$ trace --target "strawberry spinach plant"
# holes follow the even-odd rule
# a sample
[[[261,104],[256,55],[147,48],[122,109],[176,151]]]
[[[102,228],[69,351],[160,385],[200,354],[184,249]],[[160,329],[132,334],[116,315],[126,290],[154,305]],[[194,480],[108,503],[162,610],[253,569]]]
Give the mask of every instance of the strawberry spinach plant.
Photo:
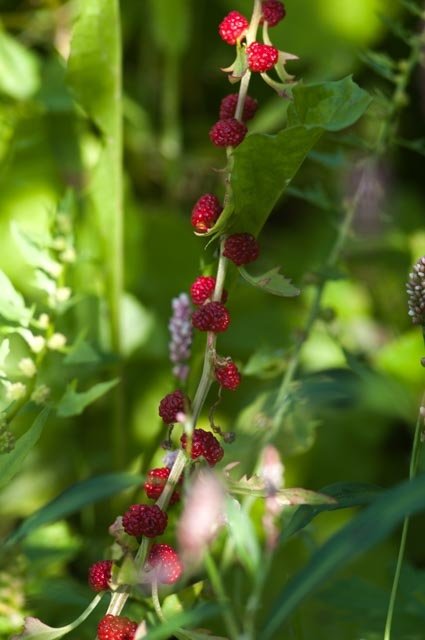
[[[100,640],[178,639],[182,640],[327,637],[420,638],[424,613],[420,595],[421,568],[403,569],[410,516],[423,511],[425,480],[421,466],[425,405],[422,399],[413,436],[409,479],[386,484],[366,481],[363,473],[351,473],[349,436],[341,439],[342,426],[375,418],[377,431],[396,408],[407,422],[418,404],[421,363],[412,358],[407,368],[415,368],[410,402],[400,402],[402,387],[373,356],[387,338],[384,327],[357,313],[366,293],[355,282],[367,281],[368,252],[381,250],[378,236],[365,233],[372,222],[386,238],[385,250],[398,244],[379,218],[384,189],[389,190],[390,158],[402,149],[424,155],[422,140],[404,137],[403,114],[409,107],[409,90],[423,53],[423,9],[416,2],[403,2],[406,27],[399,16],[381,19],[405,51],[399,61],[385,53],[365,52],[363,61],[385,85],[364,90],[348,74],[338,80],[302,80],[302,56],[281,50],[280,28],[291,23],[291,5],[275,0],[244,0],[213,24],[221,70],[220,98],[214,108],[216,120],[196,132],[210,147],[208,169],[198,157],[185,175],[177,96],[190,25],[190,2],[151,0],[149,9],[154,37],[163,54],[163,76],[150,76],[163,90],[159,140],[153,142],[142,110],[125,90],[124,44],[137,10],[119,6],[117,0],[85,0],[76,7],[60,2],[50,12],[57,53],[37,75],[38,59],[18,40],[4,34],[3,50],[35,80],[22,96],[14,84],[2,88],[6,96],[27,110],[39,108],[71,125],[78,142],[67,157],[74,172],[61,176],[58,203],[38,229],[13,221],[10,235],[23,257],[24,281],[0,271],[1,369],[0,482],[8,499],[19,499],[19,477],[32,457],[48,455],[43,448],[49,428],[63,429],[63,446],[80,472],[51,497],[30,510],[6,532],[3,547],[4,571],[0,576],[5,614],[0,607],[0,631],[13,638],[96,637]],[[154,193],[161,180],[168,208],[174,198],[186,202],[181,227],[148,213],[149,224],[138,237],[133,217],[135,194],[126,192],[138,144],[146,151],[145,169]],[[338,426],[323,458],[345,460],[350,478],[321,487],[295,470],[312,448],[319,423],[325,429],[328,422]],[[386,591],[351,577],[349,564],[386,541],[400,524],[403,528],[397,559],[393,547]],[[154,274],[143,290],[161,294],[162,324],[123,287],[132,263],[139,279],[145,260],[138,243],[153,253]],[[425,328],[424,257],[416,257],[400,316]],[[276,213],[298,204],[314,211],[317,243],[304,222],[295,234],[281,235]],[[322,544],[314,536],[314,525],[327,517],[332,524]],[[363,596],[380,607],[359,622]],[[418,234],[408,259],[424,254],[423,235]],[[263,344],[262,321],[271,323],[270,344]],[[202,45],[209,76],[216,72]],[[180,270],[185,271],[186,289],[179,292]],[[322,342],[332,355],[328,365],[320,349]],[[136,357],[138,347],[145,349],[143,368]],[[30,584],[28,601],[23,600],[25,576]],[[167,371],[156,372],[156,360],[166,362]],[[409,354],[418,352],[416,329]],[[130,434],[137,413],[137,438]],[[316,629],[325,614],[331,621]],[[346,517],[347,509],[364,508]],[[415,606],[405,604],[411,592]],[[316,251],[301,264],[306,251]],[[251,326],[246,350],[246,324]]]

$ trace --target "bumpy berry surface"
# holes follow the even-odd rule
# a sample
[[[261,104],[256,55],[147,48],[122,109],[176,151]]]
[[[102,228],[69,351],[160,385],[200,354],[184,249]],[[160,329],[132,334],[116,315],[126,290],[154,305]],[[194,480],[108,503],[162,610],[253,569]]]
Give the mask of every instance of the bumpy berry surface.
[[[249,25],[249,23],[245,16],[237,11],[231,11],[222,21],[219,26],[219,34],[224,41],[230,45],[235,45],[240,38],[244,35]]]
[[[134,504],[124,514],[122,520],[124,530],[130,535],[138,537],[142,535],[151,538],[158,536],[164,533],[168,520],[167,514],[156,505]]]
[[[98,640],[134,640],[138,624],[126,617],[116,616],[107,613],[100,621],[97,628],[97,634]]]
[[[210,466],[214,466],[224,456],[224,451],[219,442],[211,432],[200,429],[194,429],[191,444],[191,458],[196,459],[203,456]],[[187,435],[183,434],[181,438],[181,442],[183,449],[187,449],[188,440]]]
[[[144,485],[144,489],[147,497],[156,500],[160,497],[167,481],[171,470],[167,467],[163,467],[161,468],[156,468],[149,471]],[[170,500],[170,504],[173,504],[180,499],[180,495],[178,491],[174,490]]]
[[[185,408],[186,397],[181,390],[177,390],[167,395],[160,401],[158,413],[163,420],[166,424],[172,424],[176,421],[178,413],[184,412]]]
[[[216,280],[215,276],[200,276],[195,280],[191,286],[190,291],[191,298],[193,303],[198,306],[203,304],[209,300],[212,296],[215,288]],[[226,302],[228,295],[226,290],[223,290],[221,302]]]
[[[230,118],[217,121],[209,131],[209,135],[210,139],[215,146],[222,147],[226,147],[230,146],[235,147],[241,143],[247,134],[247,128],[245,125],[234,118]]]
[[[217,366],[215,369],[215,376],[220,385],[225,388],[229,390],[236,390],[240,384],[241,380],[241,376],[237,367],[232,361],[222,366]]]
[[[254,236],[247,233],[243,233],[239,234],[233,234],[226,239],[224,246],[223,255],[232,261],[238,266],[240,266],[254,261],[258,258],[259,252],[259,246]]]
[[[210,302],[205,304],[193,313],[192,318],[192,324],[194,328],[203,331],[209,331],[217,333],[225,331],[228,327],[230,323],[230,316],[228,311],[222,303],[218,302]]]
[[[286,10],[283,3],[278,0],[264,0],[262,3],[262,22],[266,21],[270,27],[276,26],[286,15]]]
[[[222,211],[222,207],[217,197],[213,194],[207,193],[200,197],[193,208],[191,216],[191,224],[198,233],[205,233],[215,224]]]
[[[107,560],[103,561],[99,561],[95,563],[89,568],[88,579],[89,586],[95,591],[99,592],[109,589],[109,582],[111,578],[112,561]]]
[[[275,47],[257,42],[254,42],[246,48],[248,65],[251,71],[261,73],[266,72],[274,67],[278,60],[279,52]]]
[[[153,544],[151,548],[147,561],[149,568],[155,570],[155,577],[160,584],[173,584],[181,577],[183,568],[178,554],[172,547],[166,544]]]
[[[238,93],[234,93],[226,96],[221,101],[219,114],[220,120],[234,118],[238,100]],[[245,122],[253,118],[257,110],[258,106],[257,100],[247,95],[245,99],[242,116],[242,120]]]

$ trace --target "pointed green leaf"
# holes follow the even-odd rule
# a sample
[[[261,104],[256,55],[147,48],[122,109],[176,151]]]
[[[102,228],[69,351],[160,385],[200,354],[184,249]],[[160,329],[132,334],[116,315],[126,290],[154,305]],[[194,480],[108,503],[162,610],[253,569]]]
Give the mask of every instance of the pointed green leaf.
[[[32,315],[31,309],[26,308],[24,299],[20,293],[15,288],[10,280],[4,272],[0,270],[0,315],[10,321],[19,323],[26,326]]]
[[[215,237],[230,230],[237,232],[249,232],[256,236],[264,225],[273,208],[296,174],[311,150],[326,131],[332,132],[341,130],[355,123],[366,110],[371,100],[368,94],[359,88],[350,77],[340,81],[309,85],[298,85],[293,90],[293,101],[288,109],[288,123],[286,128],[275,135],[256,133],[249,135],[233,152],[232,188],[233,192],[233,200],[219,218],[216,224],[207,234]]]
[[[262,477],[254,475],[249,478],[245,475],[239,480],[227,480],[226,484],[230,493],[237,495],[249,495],[264,498],[272,495],[277,498],[279,503],[286,506],[297,505],[332,505],[336,504],[335,499],[323,493],[319,493],[301,488],[294,488],[280,489],[272,492]]]
[[[280,272],[280,267],[274,268],[266,273],[259,276],[251,276],[242,266],[239,271],[243,278],[251,285],[264,291],[265,292],[282,297],[292,297],[300,295],[300,290],[292,285],[289,279],[285,278]]]
[[[246,512],[238,501],[229,497],[226,507],[227,523],[235,548],[237,555],[247,571],[253,575],[258,571],[261,556],[260,552],[259,543],[251,520]]]
[[[262,640],[272,639],[277,631],[282,629],[282,624],[300,603],[335,572],[342,569],[350,562],[388,536],[396,526],[402,523],[405,517],[425,510],[425,473],[413,480],[405,482],[385,492],[360,514],[327,541],[312,557],[305,567],[287,583],[272,605],[265,627],[258,637]]]
[[[288,110],[288,127],[303,125],[309,127],[319,127],[327,131],[340,131],[354,124],[364,113],[372,101],[369,94],[360,88],[349,76],[339,81],[333,82],[327,82],[307,85],[299,84],[293,88],[293,100]]]
[[[45,524],[65,518],[71,514],[79,511],[83,508],[143,482],[144,477],[126,473],[117,473],[115,474],[106,474],[76,483],[67,489],[57,497],[23,521],[17,529],[11,535],[7,541],[10,545],[25,537],[38,528]]]
[[[13,450],[8,453],[4,453],[0,458],[0,487],[6,485],[21,469],[24,461],[27,455],[34,446],[40,437],[50,411],[47,407],[39,414],[27,432],[17,440],[16,444]]]
[[[110,381],[96,384],[87,391],[83,392],[76,392],[72,383],[68,386],[66,391],[59,403],[57,409],[58,416],[63,417],[67,417],[79,415],[83,412],[86,407],[107,393],[111,389],[119,383],[119,379],[114,379]]]
[[[380,488],[374,485],[359,483],[337,483],[325,487],[321,489],[318,495],[324,494],[333,500],[329,504],[306,505],[300,506],[295,512],[290,520],[283,530],[280,538],[281,542],[285,541],[291,536],[305,527],[318,515],[324,511],[328,511],[359,506],[363,506],[369,504],[378,497],[383,492]]]
[[[39,85],[40,81],[39,65],[36,55],[27,47],[20,43],[14,38],[2,30],[0,30],[0,92],[12,98],[19,100],[27,99],[35,93]]]

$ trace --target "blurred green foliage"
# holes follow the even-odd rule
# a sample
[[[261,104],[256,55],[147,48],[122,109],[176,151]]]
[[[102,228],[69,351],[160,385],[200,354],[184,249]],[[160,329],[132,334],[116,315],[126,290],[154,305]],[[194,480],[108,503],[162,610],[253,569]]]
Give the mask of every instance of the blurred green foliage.
[[[220,195],[224,155],[210,145],[207,132],[216,119],[220,99],[232,90],[220,68],[231,63],[231,52],[216,35],[217,24],[231,8],[249,12],[249,0],[198,2],[191,0],[122,0],[124,184],[124,290],[121,301],[123,370],[121,389],[124,411],[118,436],[125,460],[119,471],[144,474],[152,464],[161,464],[164,430],[157,413],[158,402],[174,385],[168,360],[168,325],[172,298],[188,288],[195,277],[213,262],[215,247],[193,236],[189,220],[191,208],[201,192],[213,191]],[[405,142],[384,155],[358,210],[341,265],[326,288],[323,305],[329,313],[315,325],[302,352],[300,378],[293,386],[296,409],[282,429],[278,441],[285,466],[286,485],[318,490],[339,480],[390,486],[406,478],[417,408],[424,385],[422,336],[409,322],[404,285],[412,263],[425,252],[423,158],[423,144],[414,142],[425,137],[422,68],[413,74],[409,102],[401,116],[398,137]],[[66,383],[84,373],[83,392],[114,377],[118,364],[112,352],[106,312],[115,237],[109,216],[95,218],[88,196],[93,189],[93,171],[102,152],[104,123],[95,103],[83,111],[75,100],[84,60],[66,75],[75,3],[56,0],[2,0],[0,42],[0,268],[31,305],[43,297],[32,281],[32,272],[19,249],[12,221],[29,234],[46,237],[59,202],[70,187],[77,191],[73,218],[79,260],[69,275],[78,301],[60,320],[60,330],[74,338],[68,369],[52,354],[47,375],[75,401],[75,389]],[[390,95],[390,81],[370,68],[384,59],[365,60],[368,49],[403,61],[409,49],[396,30],[416,31],[418,19],[396,0],[286,0],[288,17],[272,34],[277,45],[301,57],[289,67],[304,82],[338,80],[349,73],[377,99],[370,116],[343,138],[327,134],[308,160],[262,232],[258,274],[278,263],[302,293],[298,299],[272,297],[234,277],[231,293],[232,328],[219,339],[220,353],[232,355],[245,374],[238,394],[226,394],[215,416],[222,429],[237,431],[236,443],[226,448],[225,463],[240,460],[245,471],[252,471],[258,452],[254,422],[248,416],[275,393],[312,300],[311,277],[325,264],[339,223],[340,202],[352,192],[358,178],[357,161],[375,139],[381,94]],[[88,601],[87,568],[110,544],[107,528],[139,492],[131,489],[32,531],[15,550],[0,556],[0,637],[8,638],[26,614],[34,614],[55,626],[77,616]],[[78,417],[50,416],[38,441],[11,482],[2,490],[0,532],[6,538],[21,522],[77,482],[115,470],[117,434],[113,427],[114,401],[107,394]],[[286,637],[345,640],[381,638],[398,541],[395,535],[330,581],[298,610]],[[423,639],[424,615],[425,518],[417,515],[410,532],[393,638]],[[352,510],[324,513],[278,551],[267,579],[267,599],[276,596],[286,578],[306,564],[311,552],[352,517]],[[251,131],[273,133],[285,124],[287,105],[256,77],[250,91],[261,104]],[[248,595],[242,568],[227,570],[221,557],[226,584],[242,607]],[[17,437],[26,432],[38,414],[32,408],[17,415],[12,428]],[[111,175],[106,164],[97,201],[110,208]],[[203,341],[196,338],[190,392],[199,378]],[[26,354],[24,339],[11,337],[15,363]],[[88,621],[72,638],[93,638],[94,622]],[[261,501],[256,501],[254,526],[262,542]],[[224,634],[214,616],[198,624]],[[132,603],[135,613],[149,604]],[[246,544],[260,544],[253,533]],[[250,550],[247,556],[253,563],[257,552]],[[220,538],[215,551],[220,552],[225,544]]]

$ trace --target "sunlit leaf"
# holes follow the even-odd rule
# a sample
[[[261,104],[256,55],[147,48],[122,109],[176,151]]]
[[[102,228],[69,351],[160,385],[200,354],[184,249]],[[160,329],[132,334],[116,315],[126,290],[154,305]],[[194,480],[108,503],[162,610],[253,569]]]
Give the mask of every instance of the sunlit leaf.
[[[235,546],[236,552],[242,564],[249,573],[254,574],[258,570],[258,566],[261,557],[259,543],[251,520],[248,515],[239,502],[234,499],[229,498],[227,502],[227,522],[229,529],[230,535]]]
[[[273,495],[281,505],[301,505],[305,504],[312,505],[332,505],[336,503],[334,498],[323,493],[319,493],[301,488],[293,488],[281,489],[271,492],[264,479],[261,477],[254,475],[249,478],[246,475],[239,480],[227,480],[226,484],[230,493],[237,495],[248,495],[264,498]]]
[[[32,315],[32,311],[26,307],[23,296],[17,291],[10,280],[3,271],[0,270],[0,315],[9,321],[18,322],[26,327]]]
[[[21,100],[31,97],[36,91],[39,85],[40,80],[39,73],[39,64],[36,55],[30,50],[4,31],[0,29],[0,92],[14,99]]]

